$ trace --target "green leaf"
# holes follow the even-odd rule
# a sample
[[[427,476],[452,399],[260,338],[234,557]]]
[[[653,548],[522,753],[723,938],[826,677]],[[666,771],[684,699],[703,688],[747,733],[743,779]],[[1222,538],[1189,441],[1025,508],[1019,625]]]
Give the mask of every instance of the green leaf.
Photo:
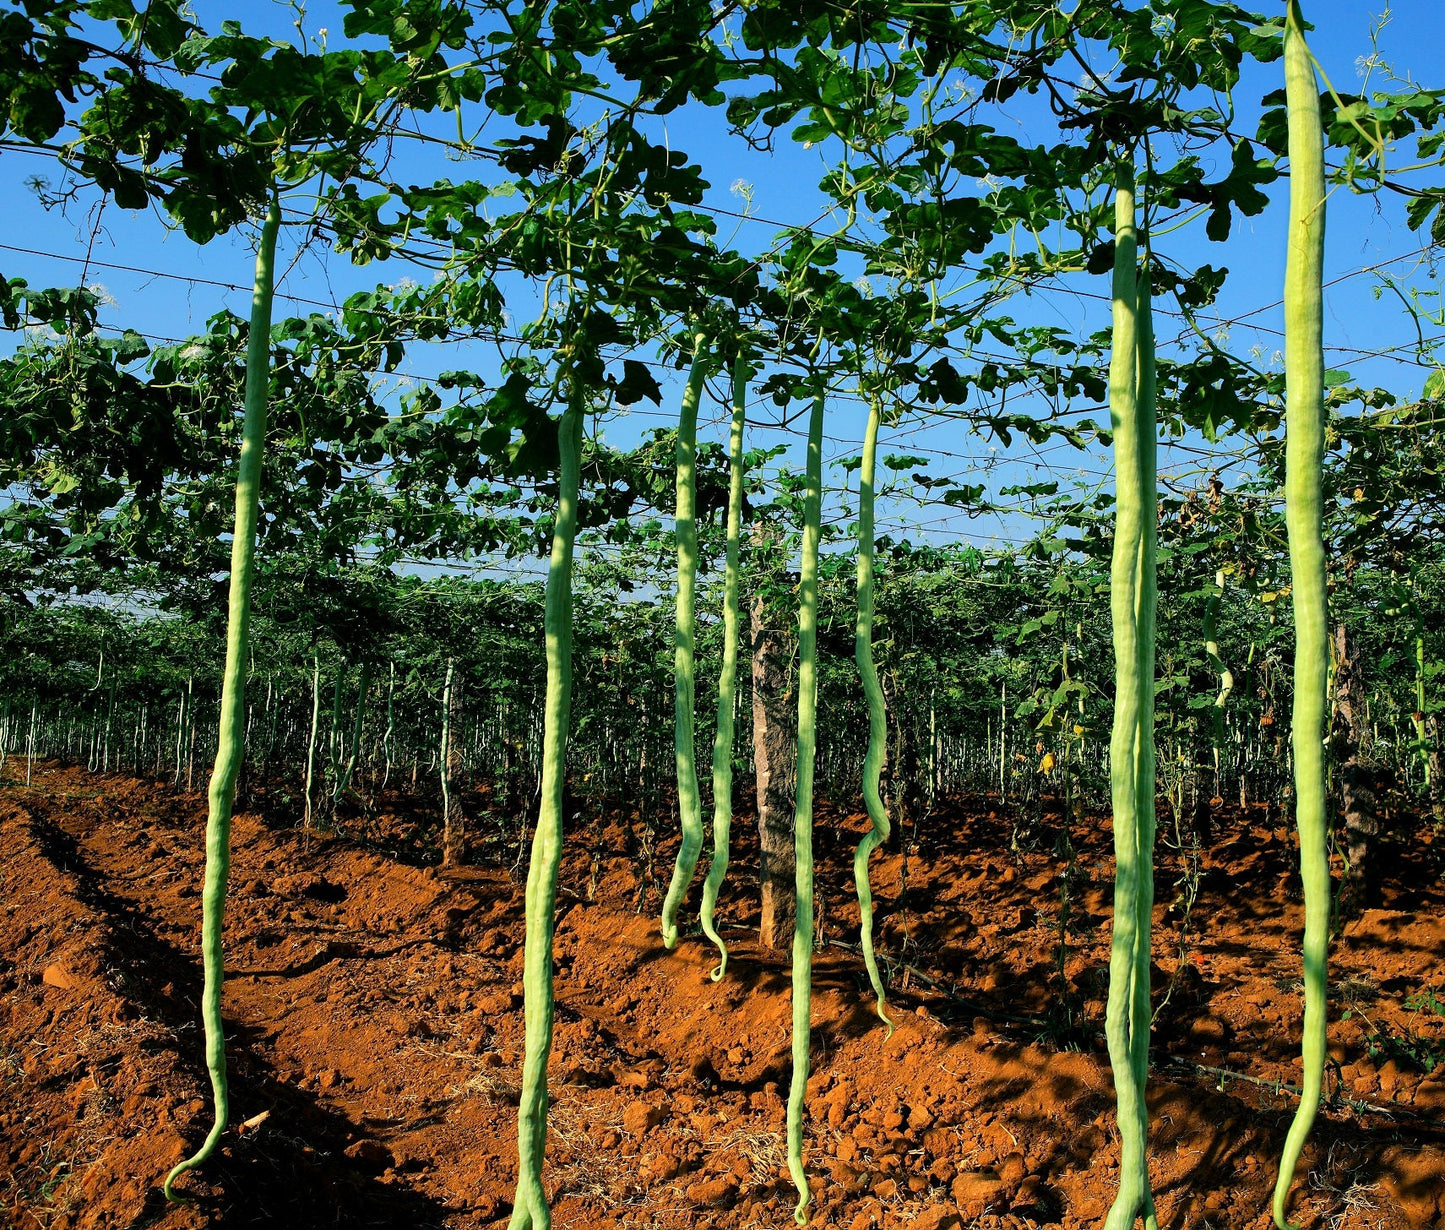
[[[660,406],[662,398],[661,388],[649,369],[644,363],[631,359],[623,359],[624,375],[622,381],[614,384],[614,394],[619,405],[628,406],[646,398]]]

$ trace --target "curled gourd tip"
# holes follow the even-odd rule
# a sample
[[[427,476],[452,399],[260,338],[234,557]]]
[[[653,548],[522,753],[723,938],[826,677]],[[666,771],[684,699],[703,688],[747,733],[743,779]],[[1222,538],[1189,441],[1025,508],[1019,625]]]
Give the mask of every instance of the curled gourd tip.
[[[164,1198],[170,1203],[189,1203],[189,1197],[182,1193],[176,1193],[173,1188],[174,1181],[182,1174],[192,1168],[188,1160],[177,1165],[170,1171],[163,1183],[162,1190]]]

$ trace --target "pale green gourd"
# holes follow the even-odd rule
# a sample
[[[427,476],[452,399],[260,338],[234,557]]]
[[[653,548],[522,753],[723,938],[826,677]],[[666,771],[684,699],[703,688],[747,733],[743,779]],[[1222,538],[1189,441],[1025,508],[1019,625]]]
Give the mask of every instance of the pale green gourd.
[[[176,1199],[172,1186],[179,1176],[203,1163],[213,1154],[228,1122],[229,1104],[224,1031],[221,1008],[224,977],[223,922],[230,861],[230,831],[236,779],[244,756],[245,683],[249,657],[250,592],[254,568],[260,480],[265,446],[270,370],[270,345],[275,251],[281,218],[280,200],[273,195],[262,229],[256,263],[247,347],[242,436],[235,492],[235,508],[230,577],[226,653],[221,695],[217,753],[209,786],[202,905],[203,984],[201,1006],[208,1069],[213,1091],[214,1123],[199,1150],[169,1171],[162,1188],[167,1199]]]
[[[697,564],[696,495],[696,434],[697,414],[708,363],[706,334],[698,330],[694,335],[694,356],[682,401],[676,448],[676,504],[675,527],[678,567],[675,627],[675,760],[682,841],[662,909],[661,928],[665,946],[672,950],[678,939],[677,915],[692,880],[704,837],[697,775],[695,747],[695,599]]]
[[[1324,443],[1324,369],[1322,339],[1325,190],[1322,122],[1312,57],[1305,40],[1299,4],[1290,0],[1283,34],[1290,178],[1290,213],[1284,285],[1286,389],[1286,522],[1291,569],[1295,641],[1291,735],[1305,916],[1303,944],[1304,994],[1301,1099],[1284,1145],[1271,1209],[1276,1226],[1286,1229],[1289,1188],[1320,1103],[1327,1038],[1327,963],[1330,897],[1327,839],[1324,739],[1327,731],[1329,654],[1326,567],[1322,530],[1322,466]]]
[[[869,712],[869,738],[863,769],[863,795],[872,826],[858,844],[854,857],[854,879],[860,907],[860,937],[864,960],[876,998],[876,1013],[892,1033],[895,1026],[886,1013],[886,990],[877,963],[873,938],[873,901],[868,869],[871,852],[889,838],[890,824],[880,796],[879,781],[886,754],[886,719],[883,695],[873,655],[874,583],[875,534],[874,529],[876,452],[881,415],[880,399],[875,396],[870,406],[860,467],[857,562],[857,604],[855,628],[855,656]]]
[[[825,397],[821,388],[815,395],[810,415],[806,460],[805,496],[799,588],[798,641],[799,645],[795,828],[796,888],[796,918],[792,949],[792,1073],[787,1109],[787,1150],[789,1171],[800,1194],[794,1216],[797,1225],[806,1225],[810,1196],[802,1152],[803,1118],[810,1059],[812,953],[814,934],[814,875],[812,837],[817,705],[817,620],[819,551],[821,534],[822,438]]]
[[[740,536],[744,472],[743,444],[746,416],[746,397],[749,366],[740,359],[733,365],[732,410],[728,452],[730,476],[723,606],[723,654],[719,685],[712,767],[714,811],[713,824],[713,856],[704,882],[701,906],[701,929],[719,949],[719,961],[711,975],[715,982],[725,975],[728,956],[727,948],[716,929],[714,915],[717,898],[728,869],[733,796],[734,719],[739,629]]]
[[[566,754],[570,720],[572,667],[572,566],[578,514],[579,465],[583,423],[583,395],[574,387],[559,426],[559,493],[547,579],[544,617],[546,676],[540,807],[530,857],[525,896],[524,997],[525,1039],[518,1121],[519,1173],[510,1230],[549,1230],[551,1217],[542,1180],[548,1105],[547,1071],[554,1023],[554,996],[552,975],[555,910],[563,840],[563,806]]]
[[[1150,992],[1151,938],[1154,895],[1154,851],[1156,828],[1156,753],[1154,736],[1157,581],[1156,557],[1158,516],[1156,371],[1152,311],[1152,289],[1145,236],[1145,257],[1137,280],[1137,419],[1141,498],[1140,551],[1136,582],[1136,609],[1140,691],[1136,767],[1138,896],[1136,901],[1135,972],[1131,990],[1132,1004],[1131,1046],[1138,1098],[1139,1136],[1144,1143],[1145,1159],[1141,1174],[1145,1226],[1153,1229],[1157,1223],[1147,1167],[1147,1088],[1149,1042],[1152,1019]]]
[[[1116,176],[1113,330],[1109,390],[1116,482],[1115,538],[1111,568],[1111,609],[1116,667],[1115,710],[1110,749],[1110,774],[1116,869],[1106,1030],[1121,1141],[1120,1188],[1106,1221],[1106,1230],[1128,1230],[1142,1210],[1148,1228],[1156,1225],[1148,1177],[1146,1080],[1149,1015],[1149,910],[1152,905],[1153,778],[1153,621],[1154,460],[1152,330],[1141,321],[1140,292],[1148,299],[1148,281],[1139,279],[1133,169],[1122,162]]]

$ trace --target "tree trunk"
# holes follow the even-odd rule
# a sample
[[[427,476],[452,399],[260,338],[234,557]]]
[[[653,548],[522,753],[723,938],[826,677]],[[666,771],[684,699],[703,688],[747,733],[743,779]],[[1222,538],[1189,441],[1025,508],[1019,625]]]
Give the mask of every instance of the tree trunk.
[[[1445,821],[1445,798],[1441,791],[1441,775],[1442,771],[1438,720],[1435,715],[1429,715],[1426,724],[1429,747],[1427,760],[1430,776],[1430,786],[1429,793],[1432,816],[1437,825]]]
[[[1334,678],[1335,710],[1331,733],[1332,749],[1340,768],[1340,793],[1346,839],[1347,865],[1340,909],[1354,911],[1377,904],[1379,892],[1377,854],[1379,823],[1375,790],[1371,772],[1361,759],[1368,756],[1371,732],[1364,718],[1365,708],[1363,682],[1358,667],[1355,642],[1342,621],[1334,628],[1335,674]]]
[[[761,595],[754,597],[751,606],[754,753],[760,846],[761,940],[764,947],[786,951],[792,943],[796,913],[794,827],[792,778],[795,754],[790,718],[790,670],[793,653],[793,638],[785,628],[774,626],[778,621]]]

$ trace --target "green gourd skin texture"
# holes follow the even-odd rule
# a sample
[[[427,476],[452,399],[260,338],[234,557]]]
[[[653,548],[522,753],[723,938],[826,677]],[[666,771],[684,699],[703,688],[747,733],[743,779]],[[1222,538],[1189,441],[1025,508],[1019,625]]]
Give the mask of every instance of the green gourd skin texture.
[[[1146,238],[1144,263],[1138,275],[1136,340],[1138,393],[1136,410],[1141,492],[1140,550],[1136,581],[1136,618],[1140,689],[1138,734],[1136,744],[1137,856],[1138,882],[1135,936],[1135,969],[1131,986],[1132,1018],[1130,1041],[1138,1099],[1138,1134],[1146,1153],[1140,1172],[1145,1225],[1152,1229],[1158,1224],[1147,1169],[1147,1087],[1149,1042],[1152,1017],[1150,994],[1151,930],[1154,899],[1154,851],[1156,828],[1156,753],[1154,737],[1157,588],[1156,563],[1158,510],[1156,381],[1151,286]]]
[[[798,1225],[806,1225],[810,1196],[803,1159],[803,1119],[810,1058],[812,952],[814,935],[812,835],[817,703],[817,616],[819,551],[821,528],[822,449],[824,395],[821,390],[815,395],[810,415],[807,448],[804,518],[799,587],[798,642],[799,647],[795,825],[796,889],[796,918],[792,949],[792,1069],[787,1111],[787,1149],[789,1170],[800,1196],[793,1217]]]
[[[559,494],[546,586],[545,617],[546,685],[540,808],[531,851],[525,897],[524,1001],[525,1033],[523,1072],[518,1118],[519,1175],[510,1230],[548,1230],[552,1221],[542,1181],[548,1106],[547,1070],[554,1024],[554,1000],[552,974],[555,909],[562,848],[566,748],[570,718],[572,671],[572,565],[578,514],[579,464],[583,422],[582,395],[575,389],[559,426]]]
[[[749,367],[739,359],[733,368],[732,411],[728,450],[730,475],[723,610],[723,656],[720,676],[712,766],[714,807],[713,828],[713,854],[703,888],[700,917],[703,931],[719,950],[719,961],[710,975],[715,982],[725,976],[728,956],[727,947],[716,930],[714,916],[717,898],[728,869],[733,793],[734,718],[738,651],[741,516],[744,475],[743,443],[746,420],[746,398]]]
[[[886,1013],[886,990],[878,968],[873,939],[873,899],[869,877],[869,859],[873,850],[887,840],[891,827],[880,796],[879,781],[886,754],[886,719],[884,701],[873,654],[874,582],[874,522],[876,451],[881,415],[880,401],[876,396],[870,405],[860,469],[857,562],[857,608],[855,630],[855,656],[869,712],[869,738],[863,770],[863,797],[873,827],[860,841],[854,854],[854,879],[860,907],[860,937],[864,960],[876,998],[876,1012],[891,1034],[895,1026]]]
[[[677,916],[698,862],[704,836],[696,765],[695,742],[695,594],[697,569],[696,490],[696,431],[698,407],[708,367],[707,336],[699,331],[694,333],[694,356],[682,401],[676,448],[676,505],[675,528],[678,564],[675,635],[675,756],[682,841],[660,917],[665,948],[674,949],[678,938]]]
[[[177,1199],[172,1186],[180,1175],[204,1163],[214,1153],[230,1115],[221,1001],[224,977],[223,922],[230,861],[230,834],[235,785],[244,752],[245,684],[249,653],[250,593],[254,567],[260,479],[265,445],[270,370],[270,343],[275,252],[281,217],[280,200],[273,195],[262,229],[256,264],[247,348],[242,437],[235,492],[235,514],[230,576],[226,657],[223,676],[217,754],[209,787],[202,906],[203,989],[201,1007],[208,1069],[213,1091],[214,1123],[198,1152],[173,1167],[163,1184],[166,1199]]]
[[[1145,492],[1152,484],[1152,461],[1145,461],[1144,430],[1141,402],[1139,291],[1133,170],[1126,162],[1117,171],[1113,295],[1113,328],[1109,389],[1116,481],[1115,538],[1111,568],[1111,609],[1116,667],[1115,713],[1110,749],[1110,774],[1116,869],[1106,1028],[1121,1143],[1119,1192],[1106,1220],[1106,1230],[1129,1230],[1142,1209],[1147,1227],[1155,1226],[1148,1179],[1147,1118],[1144,1085],[1147,1066],[1149,928],[1141,907],[1152,903],[1151,875],[1141,847],[1146,830],[1152,826],[1152,649],[1141,645],[1145,633],[1152,635],[1152,597],[1143,575],[1153,549],[1144,522],[1154,516]],[[1151,718],[1147,731],[1141,724],[1146,712]],[[1149,804],[1141,807],[1141,786]],[[1147,766],[1151,779],[1142,781]]]
[[[1326,981],[1330,899],[1326,812],[1324,739],[1327,727],[1329,654],[1325,555],[1322,536],[1322,464],[1324,441],[1324,370],[1322,344],[1322,284],[1325,208],[1323,137],[1317,84],[1298,4],[1290,0],[1284,36],[1290,180],[1290,213],[1284,288],[1286,388],[1286,516],[1296,640],[1293,677],[1292,742],[1305,921],[1303,944],[1304,996],[1301,1097],[1284,1145],[1272,1208],[1276,1227],[1287,1228],[1286,1206],[1297,1163],[1316,1116],[1322,1091],[1327,1029]]]

